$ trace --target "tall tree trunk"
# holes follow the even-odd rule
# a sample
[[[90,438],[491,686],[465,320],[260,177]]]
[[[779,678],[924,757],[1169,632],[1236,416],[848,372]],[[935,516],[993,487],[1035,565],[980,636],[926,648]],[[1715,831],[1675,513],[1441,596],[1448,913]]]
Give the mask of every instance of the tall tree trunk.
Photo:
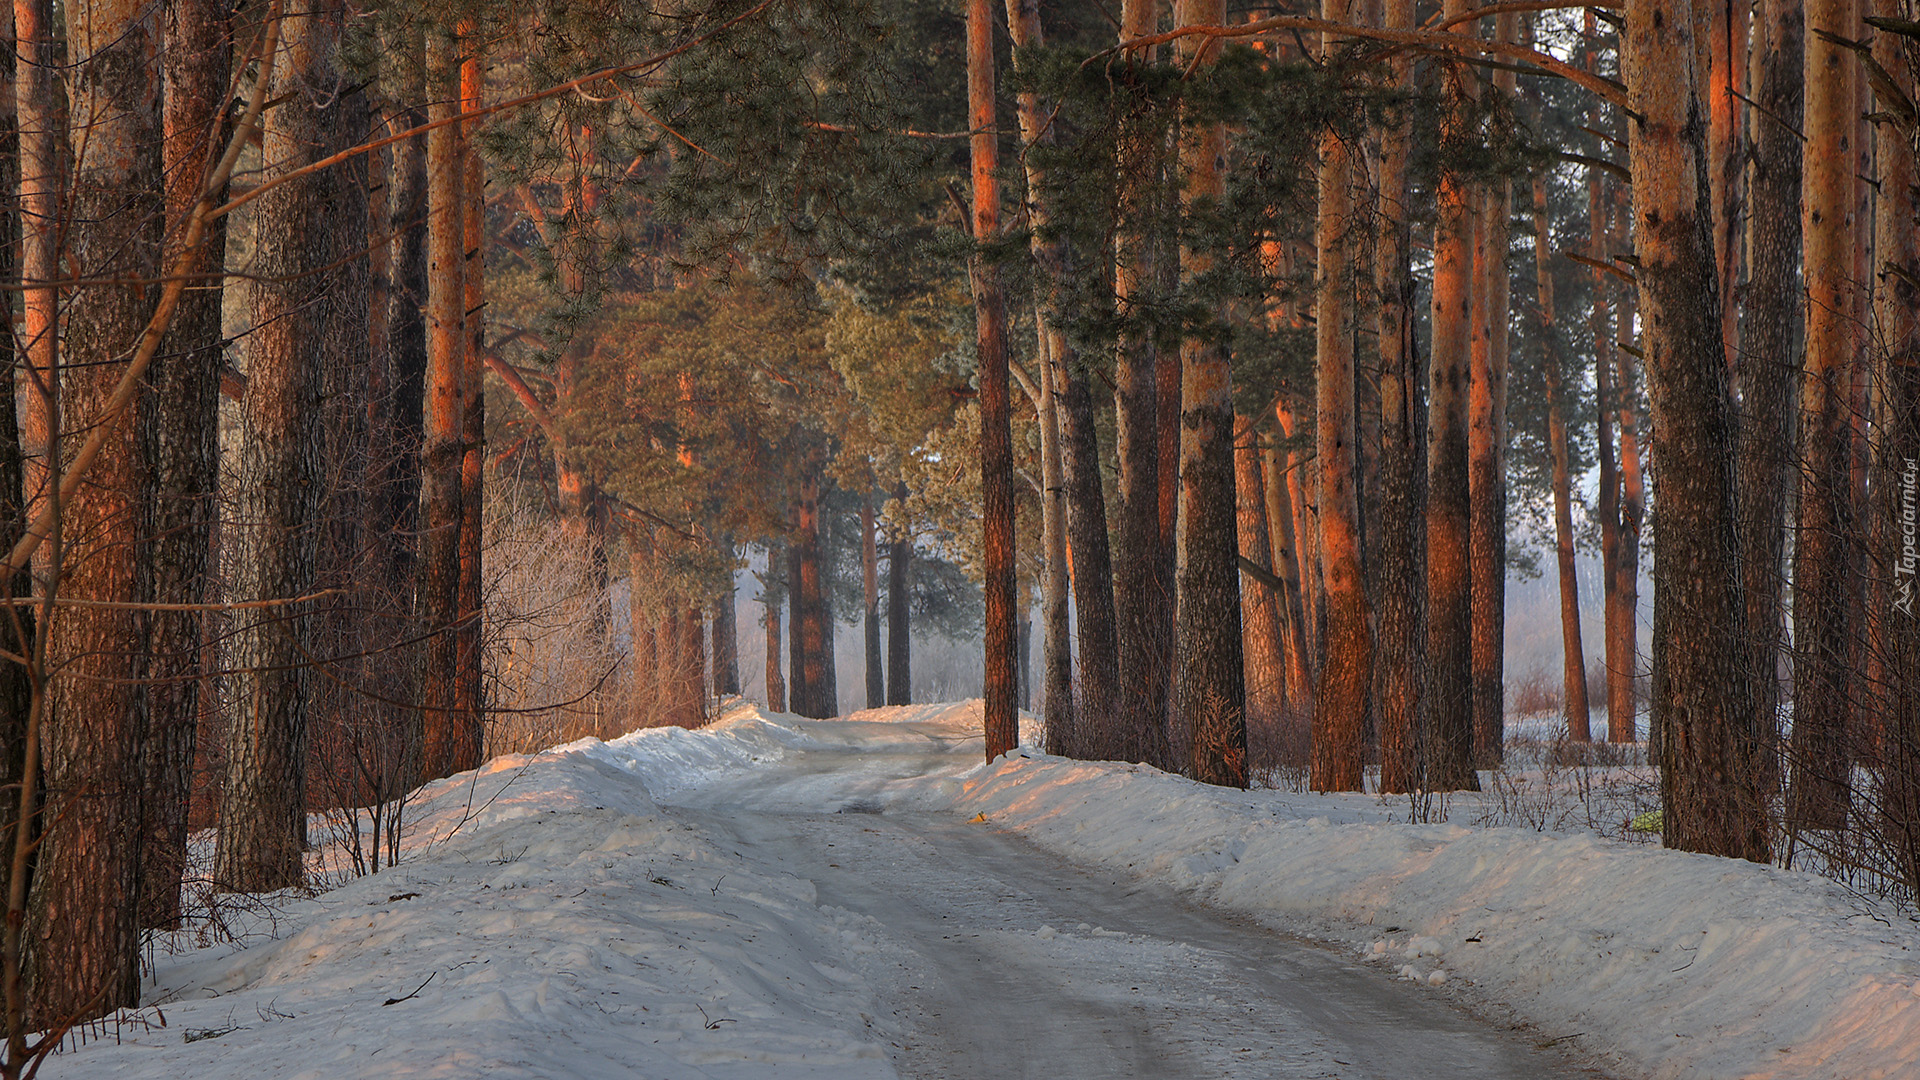
[[[1067,498],[1062,460],[1057,386],[1065,374],[1052,355],[1055,342],[1065,348],[1065,335],[1061,334],[1045,338],[1040,374],[1044,488],[1043,545],[1045,556],[1043,603],[1044,722],[1048,752],[1072,756],[1075,748],[1074,730],[1076,723],[1073,698],[1072,636],[1070,618],[1071,587],[1067,529]]]
[[[787,553],[778,543],[768,546],[767,569],[762,588],[763,621],[766,632],[764,674],[767,711],[778,713],[788,711],[787,692],[781,659],[782,647],[782,608],[787,595],[785,566]]]
[[[1539,331],[1542,344],[1541,362],[1547,397],[1547,441],[1551,461],[1563,662],[1563,716],[1569,738],[1578,742],[1591,741],[1590,714],[1586,677],[1571,508],[1571,484],[1565,394],[1555,329],[1555,312],[1551,255],[1551,238],[1545,178],[1537,175],[1532,182],[1533,214]]]
[[[10,659],[0,666],[0,793],[0,850],[0,892],[12,910],[15,884],[22,898],[30,895],[29,867],[20,866],[20,881],[15,881],[15,855],[26,856],[38,828],[32,808],[38,801],[39,725],[34,721],[35,680],[24,665]],[[28,500],[21,428],[22,414],[32,409],[39,394],[29,378],[16,381],[15,407],[0,410],[0,543],[14,544],[24,535]],[[0,191],[18,196],[23,192],[21,163],[23,117],[38,127],[46,119],[34,109],[21,109],[16,95],[15,107],[0,111]],[[21,606],[0,614],[0,646],[17,657],[27,657],[33,651],[35,611]],[[17,1016],[20,988],[15,978],[21,924],[13,923],[0,946],[0,989],[9,1022]],[[14,47],[0,58],[0,85],[15,88],[21,59],[36,60],[37,47],[22,41],[15,33],[14,11],[10,7],[0,10],[7,41]],[[30,569],[0,573],[0,597],[25,600],[33,595],[34,583]],[[32,227],[23,220],[19,199],[0,218],[9,233],[31,244]],[[8,370],[16,372],[27,366],[20,339],[8,334],[0,349]],[[0,254],[0,280],[26,282],[24,275],[16,276],[18,251],[11,243]],[[9,1045],[9,1060],[21,1060],[17,1042]]]
[[[981,423],[982,545],[985,600],[984,659],[984,716],[986,760],[991,761],[1018,745],[1016,628],[1015,619],[1013,464],[1010,428],[1010,393],[1006,349],[1006,315],[998,267],[983,254],[976,254],[969,263],[969,282],[975,310]],[[999,236],[999,195],[992,6],[989,0],[969,0],[967,11],[968,96],[972,184],[972,235],[978,243],[988,243]]]
[[[1099,741],[1085,749],[1089,757],[1155,761],[1162,758],[1169,685],[1169,644],[1163,631],[1164,613],[1171,605],[1159,569],[1165,560],[1159,529],[1160,467],[1156,352],[1146,325],[1155,275],[1149,225],[1160,172],[1151,152],[1141,149],[1141,160],[1116,162],[1124,180],[1114,262],[1116,311],[1123,324],[1114,373],[1118,508],[1113,571],[1117,671],[1126,673],[1126,684],[1114,683],[1118,696],[1112,717],[1103,717],[1088,704],[1089,736]],[[1155,26],[1154,0],[1123,0],[1120,40],[1151,35]],[[1136,129],[1124,145],[1146,148],[1152,141]],[[1130,115],[1122,123],[1143,127],[1140,117]]]
[[[1036,314],[1040,371],[1043,474],[1043,545],[1046,562],[1043,603],[1045,686],[1045,725],[1049,753],[1078,756],[1073,690],[1068,517],[1086,511],[1071,508],[1073,493],[1066,479],[1072,420],[1062,406],[1077,358],[1062,328],[1073,262],[1066,240],[1045,235],[1053,217],[1047,180],[1033,147],[1052,145],[1051,129],[1037,93],[1022,91],[1016,98],[1033,240],[1030,249],[1042,278]],[[1027,51],[1045,45],[1038,0],[1007,0],[1007,20],[1017,66]],[[1111,696],[1112,661],[1109,639],[1099,695],[1102,709]],[[1097,456],[1090,414],[1083,433],[1089,458]],[[1104,514],[1099,529],[1100,557],[1106,556]],[[1098,473],[1093,472],[1093,497],[1098,505]],[[1111,633],[1110,591],[1105,625]],[[1089,460],[1082,466],[1097,469],[1097,461]]]
[[[813,716],[808,680],[810,654],[804,636],[808,622],[802,587],[803,567],[808,557],[804,549],[817,545],[817,534],[811,511],[803,516],[800,503],[796,502],[793,512],[793,527],[786,549],[787,559],[786,582],[789,606],[788,635],[788,681],[789,711],[802,716]]]
[[[1806,289],[1806,355],[1802,393],[1802,463],[1794,562],[1794,671],[1792,767],[1787,819],[1788,829],[1838,828],[1845,824],[1849,800],[1846,724],[1851,688],[1849,598],[1854,576],[1849,547],[1854,525],[1851,491],[1851,380],[1855,347],[1851,315],[1853,223],[1853,90],[1856,62],[1844,48],[1819,37],[1814,30],[1853,38],[1853,0],[1810,0],[1806,12],[1806,135],[1802,222]]]
[[[1435,230],[1431,320],[1432,332],[1429,403],[1427,532],[1428,536],[1428,652],[1429,730],[1424,741],[1426,782],[1433,790],[1479,789],[1473,763],[1471,529],[1468,430],[1473,294],[1473,254],[1477,200],[1466,179],[1449,171],[1441,174]],[[1472,75],[1457,64],[1447,72],[1454,85],[1451,125],[1467,123]],[[1456,18],[1467,10],[1464,0],[1447,0],[1446,17]]]
[[[482,358],[485,347],[484,288],[485,245],[485,170],[477,140],[479,120],[468,120],[460,125],[462,245],[462,306],[464,345],[462,353],[459,575],[457,598],[459,626],[455,636],[454,718],[461,735],[451,769],[456,772],[477,767],[484,758],[483,583],[483,497],[485,454],[485,400]],[[463,23],[461,38],[460,90],[462,111],[478,110],[483,100],[484,66],[479,38],[470,21]]]
[[[1634,353],[1627,348],[1632,343],[1621,341],[1613,351],[1617,362],[1614,377],[1620,486],[1617,505],[1619,515],[1612,585],[1608,597],[1609,656],[1619,656],[1619,664],[1609,666],[1609,700],[1620,702],[1622,715],[1627,721],[1625,736],[1630,740],[1635,736],[1631,721],[1639,696],[1637,685],[1639,669],[1638,632],[1640,560],[1646,495],[1638,433],[1639,395]],[[1636,304],[1632,290],[1620,302],[1619,328],[1623,331],[1636,325]],[[1657,716],[1649,714],[1649,740],[1657,742]]]
[[[912,556],[912,540],[905,536],[899,536],[890,543],[888,561],[888,671],[887,675],[888,705],[905,705],[912,703],[909,573]],[[904,499],[904,484],[896,496]]]
[[[1320,476],[1320,536],[1325,568],[1327,649],[1312,725],[1311,787],[1318,791],[1358,791],[1362,789],[1366,708],[1372,677],[1371,616],[1361,561],[1356,462],[1353,262],[1349,248],[1349,232],[1355,207],[1351,154],[1341,133],[1329,129],[1320,139],[1315,279],[1317,424],[1316,454]],[[1349,0],[1321,0],[1322,19],[1342,24],[1348,20]],[[1341,47],[1341,39],[1328,34],[1325,47],[1329,54]]]
[[[834,716],[838,701],[827,670],[828,657],[833,647],[832,628],[823,593],[822,543],[819,510],[820,480],[811,476],[804,480],[796,516],[797,526],[791,546],[797,558],[797,570],[792,579],[794,614],[798,648],[793,649],[796,695],[793,711],[801,715],[818,718]]]
[[[871,496],[863,500],[861,510],[861,544],[866,705],[869,709],[881,707],[885,700],[884,677],[878,591],[878,560],[875,512]]]
[[[420,699],[425,714],[421,780],[451,775],[468,739],[455,690],[459,611],[462,449],[464,392],[464,170],[457,124],[447,124],[428,133],[428,198],[429,262],[427,311],[429,352],[424,412],[425,444],[422,452],[420,574],[415,601],[422,632],[428,634],[422,668]],[[453,41],[429,29],[426,50],[427,79],[435,91],[428,111],[430,121],[448,121],[458,112],[457,65]]]
[[[20,279],[23,287],[18,352],[22,389],[19,410],[23,519],[37,519],[58,482],[54,464],[59,455],[58,294],[53,282],[61,277],[59,216],[65,203],[62,145],[66,117],[57,76],[61,63],[50,0],[15,0],[12,9],[16,56],[11,72],[20,147],[16,205],[20,220]],[[38,892],[32,881],[33,858],[44,824],[38,814],[45,790],[41,785],[47,696],[43,673],[29,682],[27,708],[17,713],[18,741],[7,746],[8,780],[23,780],[35,786],[8,800],[13,828],[7,831],[6,879],[8,912],[22,912],[23,903]],[[9,1023],[32,1020],[28,986],[38,942],[22,921],[10,915],[4,933],[3,993]],[[14,593],[44,596],[45,582],[52,581],[62,539],[58,532],[37,550],[28,572],[12,576],[5,582]],[[22,611],[21,633],[46,639],[48,626],[28,624]],[[24,1055],[24,1038],[11,1038],[8,1057],[17,1060]]]
[[[1285,669],[1281,641],[1281,594],[1263,581],[1243,573],[1241,584],[1243,616],[1243,651],[1249,729],[1278,730],[1285,708]],[[1270,545],[1262,451],[1255,417],[1236,415],[1235,467],[1237,498],[1237,531],[1240,557],[1272,575],[1274,567]]]
[[[1224,346],[1198,336],[1182,341],[1179,482],[1176,541],[1175,702],[1177,724],[1189,733],[1190,776],[1202,782],[1237,787],[1247,786],[1246,717],[1233,460],[1234,419],[1230,362]],[[1187,178],[1184,196],[1189,212],[1206,213],[1224,194],[1225,127],[1217,123],[1186,123],[1180,164]],[[1221,25],[1225,11],[1223,0],[1179,0],[1177,18],[1181,25]],[[1183,246],[1180,272],[1186,281],[1205,275],[1215,263],[1211,251]],[[1192,64],[1205,64],[1204,38],[1191,38],[1181,48]]]
[[[1381,361],[1381,496],[1375,576],[1378,623],[1375,670],[1381,763],[1380,790],[1389,794],[1413,790],[1419,783],[1419,748],[1425,680],[1424,446],[1414,327],[1407,170],[1412,136],[1410,114],[1391,115],[1380,133],[1374,279],[1377,301],[1377,338]],[[1392,30],[1414,27],[1413,0],[1385,0],[1383,23]],[[1411,87],[1413,61],[1408,57],[1391,61],[1392,85],[1403,90]]]
[[[1638,280],[1655,427],[1662,433],[1661,512],[1657,520],[1655,652],[1662,656],[1652,695],[1662,737],[1659,745],[1666,847],[1763,860],[1770,856],[1767,807],[1762,796],[1750,703],[1731,460],[1724,452],[1733,436],[1709,219],[1703,219],[1703,117],[1691,70],[1693,18],[1689,0],[1631,0],[1625,15],[1622,64],[1636,121],[1630,152]]]
[[[254,211],[258,234],[278,238],[255,255],[261,277],[254,282],[249,381],[243,402],[242,501],[235,528],[237,595],[250,599],[295,597],[311,592],[319,579],[322,534],[329,531],[326,452],[331,405],[350,371],[364,378],[367,302],[364,265],[351,257],[365,244],[364,189],[351,171],[331,169],[313,173],[260,198]],[[315,618],[296,608],[263,610],[242,621],[232,640],[229,664],[240,672],[226,729],[226,759],[214,877],[226,888],[260,892],[303,883],[307,800],[306,764],[312,683],[306,664],[315,653]],[[344,7],[332,3],[285,25],[274,86],[290,100],[269,112],[261,150],[268,175],[293,172],[361,138],[364,98],[325,98],[346,76],[336,63],[347,26]]]
[[[1471,644],[1473,750],[1475,765],[1493,767],[1504,756],[1504,636],[1506,552],[1505,415],[1509,336],[1510,279],[1507,263],[1512,202],[1511,181],[1503,178],[1489,182],[1482,192],[1482,214],[1470,368],[1468,473],[1470,510]],[[1499,100],[1511,100],[1515,77],[1511,70],[1495,69],[1491,88]],[[1496,16],[1496,40],[1514,41],[1517,16],[1510,12]]]
[[[1594,346],[1598,491],[1602,562],[1603,652],[1607,673],[1608,742],[1628,743],[1636,740],[1632,679],[1636,661],[1631,649],[1622,650],[1622,638],[1616,631],[1621,606],[1615,596],[1620,556],[1620,481],[1615,436],[1615,321],[1613,317],[1613,280],[1610,274],[1596,267],[1592,274],[1593,305],[1590,314],[1590,331]],[[1615,251],[1612,229],[1613,203],[1607,179],[1599,168],[1588,169],[1589,257],[1598,263],[1610,265]],[[1587,18],[1587,68],[1598,71],[1594,42],[1594,20],[1590,12]],[[1602,106],[1596,102],[1588,115],[1594,127],[1600,129]]]
[[[218,391],[224,341],[220,287],[184,292],[149,379],[153,389],[155,443],[150,450],[156,493],[151,547],[156,602],[189,605],[207,600],[218,467]],[[145,819],[142,926],[172,930],[181,918],[180,892],[186,866],[188,805],[201,704],[203,616],[196,611],[155,611],[150,623],[152,685],[148,692],[150,723],[143,804]],[[169,6],[164,13],[164,167],[167,178],[167,221],[177,227],[188,218],[227,139],[228,120],[219,105],[227,94],[231,50],[229,13],[223,0],[194,0]],[[189,273],[204,273],[225,267],[225,218],[212,223],[187,266]],[[179,257],[180,236],[169,241],[168,265]]]
[[[739,695],[741,691],[738,654],[735,570],[735,546],[729,534],[720,538],[715,545],[717,554],[726,568],[724,584],[716,597],[712,628],[712,650],[714,677],[714,691],[717,697]]]
[[[1879,448],[1880,474],[1888,489],[1875,500],[1877,523],[1873,573],[1887,582],[1874,606],[1880,617],[1875,653],[1880,662],[1879,705],[1886,724],[1880,757],[1881,827],[1894,842],[1899,874],[1909,890],[1920,890],[1920,622],[1915,619],[1915,583],[1920,574],[1920,319],[1915,318],[1920,306],[1920,247],[1913,228],[1915,163],[1912,145],[1897,138],[1890,126],[1880,128],[1875,251],[1886,270],[1879,275],[1877,323],[1883,341],[1881,410],[1886,426]],[[1898,36],[1883,32],[1874,37],[1874,57],[1910,98],[1914,87]],[[1876,15],[1906,18],[1902,0],[1878,0]]]
[[[820,679],[812,684],[816,702],[828,717],[838,715],[841,708],[837,679],[837,619],[833,604],[834,594],[829,577],[840,543],[834,532],[839,517],[827,511],[823,498],[819,518],[819,540],[815,550],[820,566],[820,586],[814,597],[821,625],[821,647],[819,653]]]
[[[32,1015],[41,1027],[87,1019],[139,1002],[138,958],[142,852],[141,775],[147,732],[146,700],[139,683],[146,673],[148,617],[134,610],[64,608],[49,628],[49,668],[56,672],[52,713],[44,739],[48,817],[34,877],[35,900],[30,914]],[[60,219],[69,223],[66,257],[78,279],[157,277],[163,230],[159,57],[162,29],[157,6],[127,2],[67,8],[67,63],[75,95],[71,104],[72,193]],[[61,519],[66,540],[59,591],[69,599],[124,603],[148,601],[153,583],[142,542],[152,536],[152,476],[141,452],[154,438],[152,400],[147,398],[111,420],[112,434]],[[63,427],[74,433],[101,422],[125,356],[152,312],[142,290],[96,285],[76,288],[65,314],[60,394]]]
[[[376,527],[385,538],[389,577],[388,588],[395,603],[409,606],[417,577],[417,550],[413,538],[418,531],[424,420],[425,384],[428,360],[425,308],[428,295],[427,136],[418,134],[395,145],[389,211],[394,225],[393,287],[388,319],[390,400],[385,404],[391,422],[389,452]],[[395,109],[387,118],[388,126],[403,130],[425,124],[424,109]],[[421,718],[411,712],[407,718],[417,756]],[[426,97],[424,83],[408,89],[421,101]],[[418,647],[406,650],[417,663]],[[410,696],[411,686],[396,696]]]

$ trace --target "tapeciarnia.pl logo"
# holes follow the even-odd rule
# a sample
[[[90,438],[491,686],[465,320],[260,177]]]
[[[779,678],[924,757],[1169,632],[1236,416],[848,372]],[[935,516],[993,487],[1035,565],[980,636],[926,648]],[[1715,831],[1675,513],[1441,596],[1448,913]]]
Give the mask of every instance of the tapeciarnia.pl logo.
[[[1920,546],[1916,540],[1917,528],[1916,499],[1916,479],[1920,477],[1920,467],[1914,458],[1904,458],[1901,476],[1901,496],[1899,522],[1902,546],[1901,555],[1894,566],[1895,586],[1894,608],[1909,617],[1913,616],[1915,566],[1920,563]]]

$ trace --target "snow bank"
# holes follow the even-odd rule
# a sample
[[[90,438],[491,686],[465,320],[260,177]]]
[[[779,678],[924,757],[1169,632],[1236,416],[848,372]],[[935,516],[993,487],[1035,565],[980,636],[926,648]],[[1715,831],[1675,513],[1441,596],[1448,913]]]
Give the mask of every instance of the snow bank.
[[[1366,957],[1398,966],[1403,976],[1435,984],[1462,975],[1553,1037],[1583,1033],[1580,1043],[1659,1078],[1887,1078],[1920,1076],[1920,933],[1905,919],[1892,923],[1830,881],[1808,874],[1572,834],[1377,823],[1385,811],[1369,796],[1310,796],[1222,791],[1142,767],[1014,758],[975,773],[952,810],[1010,828],[1063,855],[1171,882],[1215,905],[1261,915],[1278,926],[1350,942]]]
[[[752,865],[659,809],[645,785],[595,752],[507,757],[424,789],[401,864],[313,898],[271,903],[260,931],[245,942],[157,952],[145,1007],[77,1032],[40,1075],[53,1078],[203,1078],[207,1080],[333,1080],[338,1077],[563,1078],[892,1080],[897,1076],[870,1019],[883,1013],[862,973],[862,955],[886,948],[870,918],[817,907],[811,882]],[[661,778],[693,761],[723,762],[730,750],[697,759],[693,750],[715,739],[657,738]]]

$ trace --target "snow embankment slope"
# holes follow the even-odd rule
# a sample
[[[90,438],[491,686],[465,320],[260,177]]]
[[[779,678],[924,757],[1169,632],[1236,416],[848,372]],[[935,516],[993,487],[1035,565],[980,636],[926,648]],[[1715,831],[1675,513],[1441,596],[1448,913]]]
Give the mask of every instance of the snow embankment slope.
[[[863,955],[888,948],[871,919],[818,905],[811,882],[749,863],[659,808],[640,779],[584,753],[508,757],[421,790],[400,864],[312,898],[261,898],[269,918],[238,942],[156,952],[145,1007],[74,1032],[41,1076],[222,1080],[333,1080],[340,1077],[502,1078],[894,1080],[885,1042],[867,1028],[880,1009],[861,971]],[[689,750],[686,739],[657,739],[663,750]]]

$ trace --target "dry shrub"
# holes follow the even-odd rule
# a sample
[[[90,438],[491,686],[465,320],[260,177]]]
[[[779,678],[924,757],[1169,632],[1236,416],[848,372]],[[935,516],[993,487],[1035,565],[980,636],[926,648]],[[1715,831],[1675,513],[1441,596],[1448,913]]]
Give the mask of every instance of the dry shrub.
[[[1306,792],[1310,777],[1311,755],[1311,715],[1290,706],[1271,713],[1254,713],[1248,720],[1248,749],[1252,786],[1294,792]]]
[[[1564,698],[1560,677],[1543,665],[1535,665],[1519,678],[1508,682],[1509,712],[1523,716],[1545,715],[1562,711]]]
[[[489,702],[486,754],[525,753],[584,737],[611,738],[627,730],[626,683],[627,651],[614,636],[610,598],[585,536],[542,514],[493,499],[487,522],[484,648]]]

